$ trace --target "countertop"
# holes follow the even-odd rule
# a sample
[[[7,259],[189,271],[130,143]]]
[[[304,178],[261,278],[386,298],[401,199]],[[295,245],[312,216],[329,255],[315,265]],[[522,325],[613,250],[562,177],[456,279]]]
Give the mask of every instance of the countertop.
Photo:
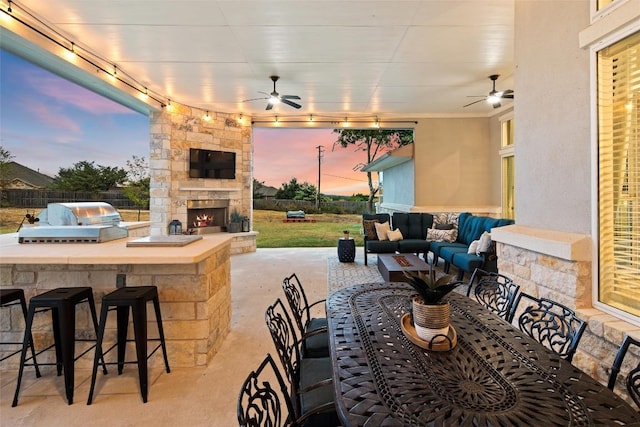
[[[18,243],[18,233],[0,235],[0,264],[150,264],[191,264],[199,262],[205,259],[222,245],[229,242],[233,236],[228,233],[216,233],[204,235],[202,239],[181,247],[127,247],[127,241],[139,239],[139,237],[130,237],[102,243],[82,243],[44,244],[38,243],[22,244]]]

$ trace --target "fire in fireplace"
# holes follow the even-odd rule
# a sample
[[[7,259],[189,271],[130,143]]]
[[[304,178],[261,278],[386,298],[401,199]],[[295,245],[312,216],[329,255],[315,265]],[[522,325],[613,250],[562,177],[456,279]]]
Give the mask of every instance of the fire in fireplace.
[[[187,202],[187,228],[194,234],[204,234],[225,231],[227,224],[229,200],[191,200]]]

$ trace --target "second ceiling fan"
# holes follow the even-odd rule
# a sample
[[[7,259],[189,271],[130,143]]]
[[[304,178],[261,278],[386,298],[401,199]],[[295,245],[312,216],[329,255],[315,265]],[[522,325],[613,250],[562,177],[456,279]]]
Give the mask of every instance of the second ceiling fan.
[[[273,91],[269,93],[258,91],[268,96],[266,97],[257,98],[245,100],[245,101],[251,101],[263,99],[269,100],[265,109],[270,111],[273,107],[273,106],[281,102],[294,108],[299,109],[301,108],[301,105],[290,100],[300,100],[301,98],[296,95],[281,95],[277,92],[276,87],[276,83],[279,79],[279,76],[273,75],[269,77],[273,82]]]
[[[475,97],[479,97],[484,98],[473,102],[472,102],[463,106],[463,108],[473,105],[479,102],[486,101],[494,107],[492,108],[497,108],[501,106],[501,99],[514,99],[514,90],[509,89],[502,91],[496,91],[496,81],[500,75],[495,74],[488,77],[492,82],[492,89],[487,96],[473,96]]]

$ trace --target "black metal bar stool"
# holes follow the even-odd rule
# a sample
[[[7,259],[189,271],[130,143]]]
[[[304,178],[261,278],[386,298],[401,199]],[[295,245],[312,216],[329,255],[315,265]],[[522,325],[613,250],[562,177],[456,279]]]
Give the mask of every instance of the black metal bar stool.
[[[91,405],[93,396],[99,358],[117,347],[117,361],[106,364],[118,364],[118,374],[121,374],[125,364],[137,363],[140,389],[143,402],[147,403],[148,389],[148,370],[147,361],[161,346],[163,354],[166,372],[171,373],[167,357],[157,286],[136,286],[120,288],[104,296],[102,303],[97,345],[94,361],[89,396],[86,404]],[[117,342],[102,353],[102,345],[108,311],[117,310]],[[147,339],[147,302],[153,302],[159,335],[158,338]],[[137,360],[126,362],[125,357],[126,343],[135,341]],[[129,309],[131,309],[134,328],[135,340],[127,340]],[[159,341],[158,345],[147,355],[147,341]]]
[[[75,339],[75,325],[76,305],[83,302],[88,302],[96,336],[98,332],[98,325],[92,287],[63,287],[54,289],[31,298],[29,302],[25,331],[21,354],[21,358],[16,388],[12,407],[17,406],[22,376],[26,360],[26,352],[29,345],[34,314],[51,310],[54,343],[37,353],[37,355],[55,346],[56,363],[39,363],[39,365],[56,365],[58,377],[64,372],[65,390],[68,404],[73,404],[74,382],[74,362],[95,347],[95,343],[75,358],[75,341],[97,341],[93,339]],[[103,360],[103,370],[107,370]]]
[[[0,289],[0,307],[8,307],[16,305],[20,305],[22,312],[24,321],[26,322],[27,314],[27,306],[24,291],[21,289]],[[36,355],[32,335],[29,333],[29,345],[31,353],[31,357],[26,360],[32,360],[35,368],[36,377],[41,377],[38,365],[37,366]],[[23,348],[20,348],[2,357],[0,361],[3,361],[21,352]],[[22,345],[24,342],[0,342],[0,345]]]

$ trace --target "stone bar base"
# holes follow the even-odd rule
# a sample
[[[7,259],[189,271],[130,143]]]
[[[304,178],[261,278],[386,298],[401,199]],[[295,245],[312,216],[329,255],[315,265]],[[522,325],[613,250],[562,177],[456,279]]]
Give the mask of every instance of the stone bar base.
[[[230,233],[233,237],[231,245],[231,254],[234,255],[252,252],[255,252],[257,247],[256,242],[257,232],[243,232],[241,233]]]
[[[607,383],[614,357],[625,334],[628,333],[640,338],[640,327],[623,320],[594,307],[592,299],[592,284],[591,237],[584,235],[537,229],[515,225],[492,229],[492,239],[497,242],[498,266],[499,272],[511,278],[521,286],[521,291],[536,296],[549,298],[576,310],[578,316],[588,322],[572,363],[592,377],[604,384]],[[631,352],[621,371],[626,373],[630,366],[636,366],[638,361]],[[614,389],[617,393],[628,399],[624,387],[620,384]]]
[[[124,242],[78,245],[22,245],[14,247],[17,252],[34,252],[34,260],[8,263],[5,256],[0,265],[0,279],[2,288],[24,288],[27,299],[51,289],[61,287],[88,286],[92,287],[99,318],[102,296],[122,286],[156,285],[158,289],[170,367],[206,366],[220,348],[230,329],[231,316],[230,267],[231,240],[225,232],[224,236],[210,237],[182,248],[126,248]],[[25,326],[20,309],[16,306],[0,309],[0,340],[5,341],[22,341]],[[50,313],[35,314],[33,332],[37,348],[41,349],[53,342]],[[76,317],[76,337],[95,338],[87,303],[78,305]],[[35,255],[44,251],[62,252],[80,250],[88,254],[64,260],[40,259]],[[104,351],[115,341],[116,316],[115,311],[108,315]],[[159,337],[153,309],[150,303],[147,308],[148,326],[148,338]],[[93,361],[93,350],[76,362],[78,367],[90,368]],[[150,366],[163,367],[161,349],[149,360]],[[18,367],[19,355],[3,361],[3,367]],[[135,360],[135,343],[128,343],[127,360]],[[49,351],[39,356],[38,361],[54,361],[54,351]],[[76,355],[91,343],[76,343]],[[128,338],[134,339],[131,316]],[[116,350],[109,354],[108,361],[115,361]],[[149,352],[157,342],[148,342]],[[103,252],[102,256],[91,252]]]

